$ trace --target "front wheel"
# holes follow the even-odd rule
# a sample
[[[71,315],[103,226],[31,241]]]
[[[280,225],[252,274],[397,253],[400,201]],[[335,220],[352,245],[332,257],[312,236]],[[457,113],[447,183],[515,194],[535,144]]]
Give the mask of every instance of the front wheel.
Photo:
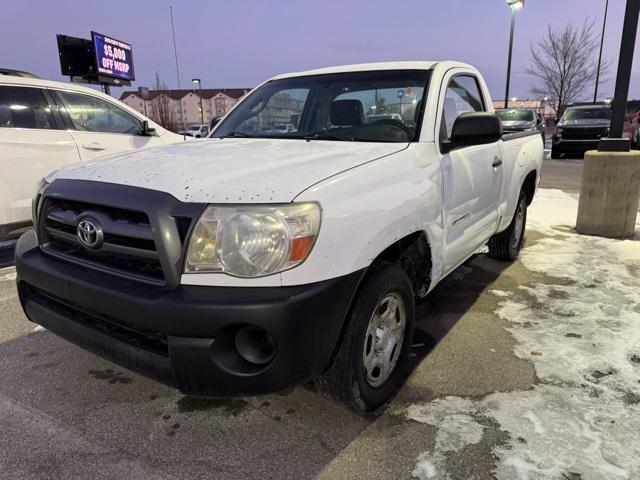
[[[315,380],[316,385],[322,393],[359,413],[370,413],[378,411],[386,404],[401,385],[405,377],[410,347],[413,336],[415,309],[412,285],[404,269],[400,265],[386,263],[374,268],[368,275],[360,289],[347,322],[342,340],[332,364],[329,369]]]
[[[488,243],[489,252],[488,255],[495,259],[508,261],[512,261],[517,258],[523,242],[526,225],[527,211],[527,198],[523,191],[521,192],[513,219],[508,228],[504,231],[491,237]]]

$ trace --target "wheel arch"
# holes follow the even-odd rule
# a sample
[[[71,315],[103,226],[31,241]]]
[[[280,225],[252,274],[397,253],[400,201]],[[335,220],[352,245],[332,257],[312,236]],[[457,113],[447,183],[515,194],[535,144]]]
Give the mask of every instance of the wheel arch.
[[[538,175],[537,170],[533,170],[528,173],[523,182],[521,189],[527,197],[527,205],[531,204],[535,195],[537,178]]]
[[[433,267],[431,246],[425,231],[416,231],[396,241],[384,249],[371,263],[368,269],[375,268],[384,262],[398,264],[404,268],[412,282],[415,296],[422,297],[430,290],[431,283],[433,276],[432,271]]]

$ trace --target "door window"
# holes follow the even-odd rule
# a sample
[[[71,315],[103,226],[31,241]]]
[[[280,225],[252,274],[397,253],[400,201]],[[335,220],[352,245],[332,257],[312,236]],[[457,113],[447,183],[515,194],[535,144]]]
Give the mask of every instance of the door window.
[[[132,115],[120,108],[107,101],[89,95],[60,91],[58,93],[61,98],[68,113],[75,130],[92,132],[126,134],[131,135],[137,135],[141,133],[141,122]]]
[[[0,86],[0,128],[54,129],[55,125],[50,108],[41,90],[37,88],[31,88],[8,86]]]
[[[446,91],[442,115],[441,118],[440,139],[443,141],[450,139],[455,120],[463,113],[485,111],[484,103],[477,80],[474,76],[466,75],[457,75],[451,79]]]

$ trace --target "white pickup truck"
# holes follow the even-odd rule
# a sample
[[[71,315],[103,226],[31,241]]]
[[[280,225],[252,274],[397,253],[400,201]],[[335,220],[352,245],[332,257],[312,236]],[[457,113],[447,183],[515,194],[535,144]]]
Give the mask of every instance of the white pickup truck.
[[[22,235],[16,249],[17,284],[22,305],[29,319],[96,354],[192,395],[221,396],[251,395],[282,390],[313,379],[323,392],[359,412],[378,411],[402,384],[414,327],[415,299],[427,295],[443,278],[488,242],[490,256],[506,261],[516,259],[523,239],[527,210],[538,185],[543,156],[542,137],[535,131],[504,135],[482,76],[471,66],[453,62],[396,62],[338,67],[277,76],[257,87],[219,123],[207,141],[160,147],[67,167],[44,179],[33,198],[35,231]],[[271,127],[284,123],[294,123],[295,131],[281,132]]]

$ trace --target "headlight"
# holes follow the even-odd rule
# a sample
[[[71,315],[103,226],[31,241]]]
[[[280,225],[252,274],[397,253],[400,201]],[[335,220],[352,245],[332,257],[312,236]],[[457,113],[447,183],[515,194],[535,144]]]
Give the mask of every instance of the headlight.
[[[43,178],[35,185],[34,192],[32,198],[32,221],[34,226],[36,225],[38,208],[40,199],[43,191],[50,184]]]
[[[239,277],[260,277],[280,272],[292,268],[305,260],[312,248],[319,231],[321,214],[319,206],[313,202],[287,205],[267,206],[254,205],[229,207],[223,206],[211,206],[206,209],[199,219],[191,235],[184,269],[185,273],[208,272],[220,272]]]
[[[560,136],[563,132],[563,128],[559,127],[556,130],[556,134]]]

